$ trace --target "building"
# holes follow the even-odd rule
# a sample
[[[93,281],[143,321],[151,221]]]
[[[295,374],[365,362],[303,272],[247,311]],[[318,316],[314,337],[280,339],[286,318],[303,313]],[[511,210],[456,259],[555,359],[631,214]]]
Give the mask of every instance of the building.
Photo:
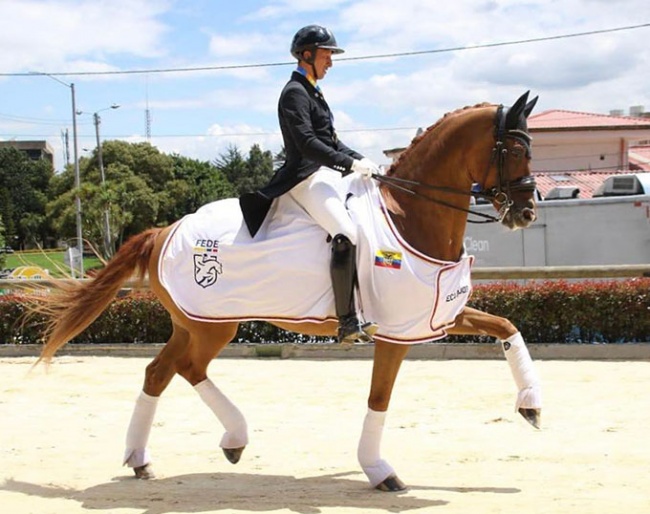
[[[43,159],[49,162],[54,167],[54,151],[51,145],[46,141],[19,141],[11,140],[9,141],[0,141],[0,148],[15,148],[25,153],[30,159],[35,160]]]
[[[531,115],[528,120],[529,131],[533,137],[533,152],[532,169],[535,174],[540,192],[544,198],[590,198],[605,180],[614,175],[650,170],[650,146],[646,145],[650,138],[650,117],[645,117],[641,105],[630,111],[634,116],[622,116],[619,110],[609,115],[563,110],[550,110]]]

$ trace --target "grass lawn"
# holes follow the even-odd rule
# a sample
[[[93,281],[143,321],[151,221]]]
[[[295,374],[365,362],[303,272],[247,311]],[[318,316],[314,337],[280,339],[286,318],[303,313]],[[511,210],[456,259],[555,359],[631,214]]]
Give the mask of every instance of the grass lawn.
[[[70,268],[64,262],[65,251],[47,252],[18,252],[11,254],[5,255],[5,261],[4,268],[9,269],[13,269],[22,266],[35,266],[49,270],[50,275],[57,278],[70,276]],[[84,257],[84,270],[102,266],[101,261],[95,257]]]

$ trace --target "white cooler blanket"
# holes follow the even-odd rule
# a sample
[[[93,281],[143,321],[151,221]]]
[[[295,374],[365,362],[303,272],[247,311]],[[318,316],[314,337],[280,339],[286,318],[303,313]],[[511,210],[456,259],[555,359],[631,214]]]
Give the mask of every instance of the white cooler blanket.
[[[275,201],[264,224],[254,239],[249,236],[236,199],[221,200],[207,205],[178,221],[165,243],[158,270],[162,283],[181,310],[192,319],[210,322],[261,320],[291,322],[322,322],[335,318],[334,300],[329,273],[330,247],[327,236],[289,196],[285,195]],[[398,234],[389,217],[375,182],[350,175],[343,183],[349,193],[347,204],[351,215],[360,226],[357,255],[360,290],[359,302],[364,318],[379,323],[376,339],[392,342],[410,344],[439,339],[465,305],[471,293],[470,273],[473,256],[465,256],[458,262],[436,261],[411,248]]]

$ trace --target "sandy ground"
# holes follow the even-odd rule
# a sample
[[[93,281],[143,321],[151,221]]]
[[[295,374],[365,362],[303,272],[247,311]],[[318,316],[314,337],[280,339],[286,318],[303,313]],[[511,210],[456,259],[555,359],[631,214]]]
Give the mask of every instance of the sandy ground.
[[[158,480],[140,481],[131,478],[131,470],[121,467],[124,435],[148,359],[107,357],[60,357],[47,374],[42,367],[28,373],[34,358],[0,358],[0,510],[4,513],[72,514],[93,512],[166,514],[179,513],[374,513],[378,512],[449,513],[630,513],[650,513],[650,401],[650,362],[575,362],[541,361],[536,364],[544,383],[543,429],[538,432],[513,412],[514,386],[505,361],[405,361],[393,397],[383,442],[383,455],[411,488],[404,494],[381,493],[370,488],[356,461],[356,446],[365,410],[371,361],[341,361],[222,359],[211,364],[211,378],[237,403],[248,419],[251,441],[239,465],[228,464],[218,447],[222,429],[191,388],[180,379],[174,380],[161,400],[150,441]]]

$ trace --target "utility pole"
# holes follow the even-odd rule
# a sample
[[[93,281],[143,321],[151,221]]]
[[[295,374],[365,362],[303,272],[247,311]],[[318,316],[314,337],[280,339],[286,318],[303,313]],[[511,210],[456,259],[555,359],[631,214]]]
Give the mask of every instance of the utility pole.
[[[69,86],[71,90],[72,104],[73,136],[73,152],[74,162],[75,182],[76,194],[75,198],[76,212],[77,243],[79,254],[79,264],[80,278],[84,278],[84,269],[83,254],[84,246],[82,232],[81,203],[80,198],[80,173],[78,153],[78,139],[76,113],[76,106],[75,87],[73,82]],[[66,84],[55,78],[51,77],[63,84]]]
[[[109,107],[97,111],[93,113],[93,122],[94,122],[96,138],[98,163],[103,192],[107,194],[105,190],[105,174],[103,160],[103,155],[99,127],[101,123],[99,112],[110,109],[116,109],[121,106],[114,104]],[[109,213],[110,204],[107,204],[104,210],[103,223],[104,227],[103,232],[104,239],[105,257],[110,258],[114,254],[113,243],[113,239],[111,235],[110,222],[110,211]],[[82,112],[78,110],[77,114],[82,114]]]

